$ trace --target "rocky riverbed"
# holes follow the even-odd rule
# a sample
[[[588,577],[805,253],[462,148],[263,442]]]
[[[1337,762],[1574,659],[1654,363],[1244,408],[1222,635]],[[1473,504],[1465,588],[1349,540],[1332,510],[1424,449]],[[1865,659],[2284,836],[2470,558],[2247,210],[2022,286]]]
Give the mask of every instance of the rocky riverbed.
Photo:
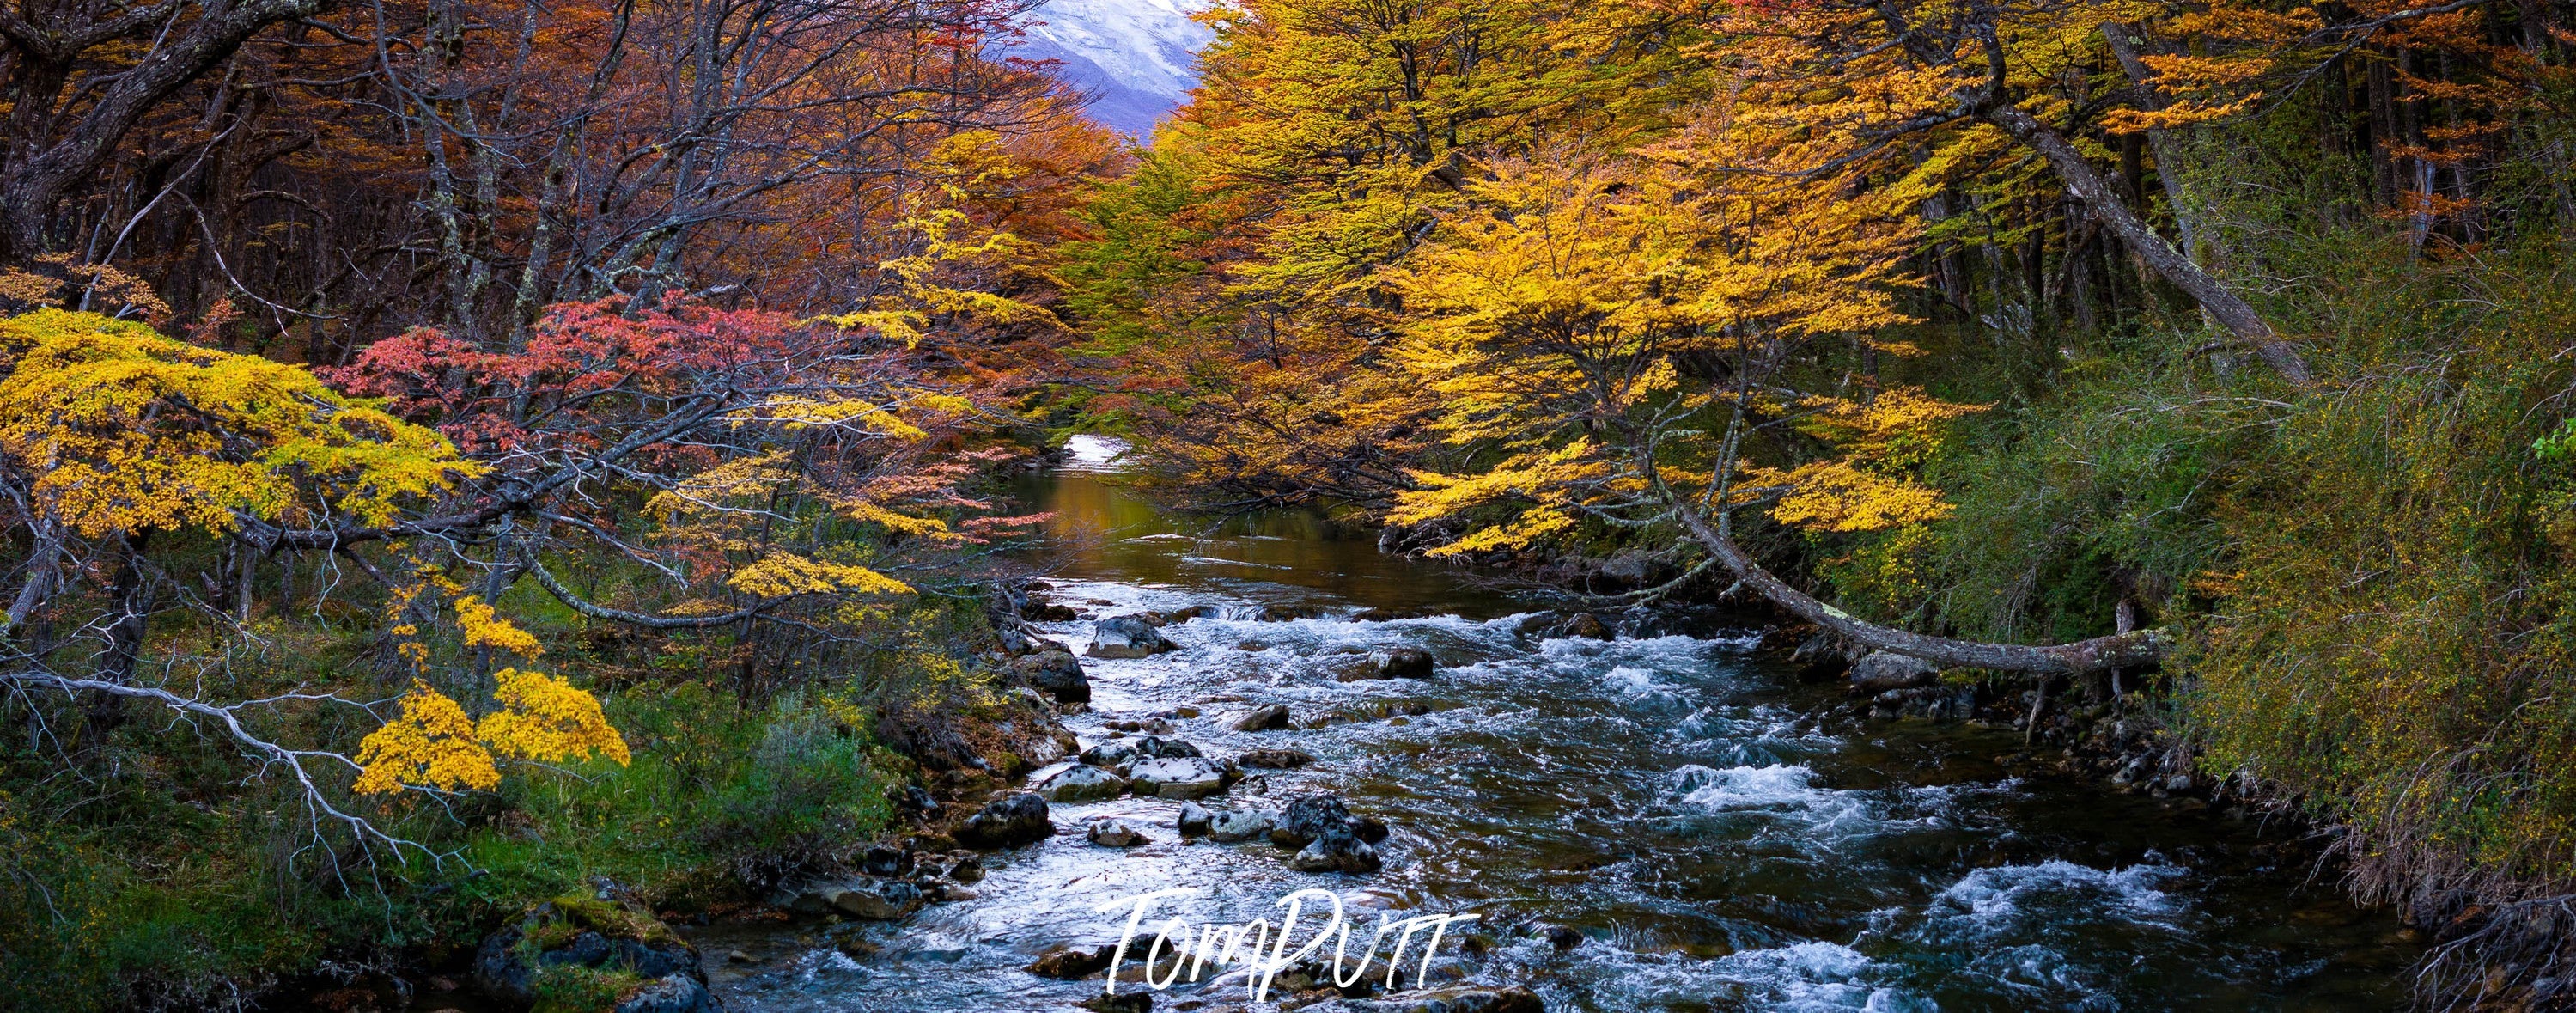
[[[1075,742],[999,792],[1046,802],[1049,834],[982,853],[971,899],[931,902],[900,921],[815,920],[692,930],[710,953],[742,949],[757,962],[710,962],[712,989],[735,1010],[1064,1010],[1102,998],[1101,949],[1121,939],[1120,900],[1175,887],[1200,891],[1157,912],[1200,926],[1280,918],[1279,900],[1309,886],[1338,892],[1364,936],[1381,919],[1474,914],[1450,930],[1424,987],[1349,994],[1292,967],[1262,1004],[1250,1004],[1243,976],[1151,993],[1153,1009],[1220,1011],[1242,1008],[1657,1010],[2395,1009],[2403,1003],[2403,971],[2421,946],[2388,916],[2355,910],[2310,875],[2313,850],[2261,831],[2262,816],[2211,798],[2206,782],[2173,791],[2145,722],[2059,686],[2028,735],[2022,687],[1963,686],[1906,674],[1884,689],[1848,690],[1841,664],[1795,654],[1804,638],[1751,617],[1682,613],[1589,613],[1496,594],[1296,515],[1251,518],[1213,529],[1167,517],[1077,472],[1034,479],[1033,504],[1058,512],[1057,573],[1035,597],[1019,669],[1057,673],[1042,692]],[[1325,809],[1327,797],[1348,814],[1338,833],[1273,834],[1294,808]],[[2138,767],[2123,789],[2100,764]],[[1132,954],[1118,991],[1141,991]]]
[[[1057,574],[1027,604],[1031,624],[997,666],[1009,683],[1014,769],[952,771],[906,797],[906,824],[850,876],[784,887],[768,912],[681,929],[698,946],[708,992],[731,1011],[1318,1010],[2346,1010],[2397,1009],[2420,942],[2387,915],[2353,909],[2312,875],[2315,852],[2189,772],[2131,701],[2061,684],[2046,697],[1866,664],[1854,689],[1845,657],[1819,658],[1801,634],[1718,613],[1586,613],[1498,595],[1297,516],[1258,517],[1210,530],[1164,516],[1076,473],[1034,479],[1031,497],[1058,514]],[[1138,976],[1176,968],[1127,953],[1112,997],[1102,990],[1134,897],[1184,889],[1152,910],[1196,930],[1282,917],[1281,899],[1313,887],[1337,894],[1354,927],[1353,957],[1376,925],[1447,917],[1437,954],[1388,989],[1382,974],[1336,988],[1331,966],[1292,960],[1257,1003],[1243,973],[1147,991]]]

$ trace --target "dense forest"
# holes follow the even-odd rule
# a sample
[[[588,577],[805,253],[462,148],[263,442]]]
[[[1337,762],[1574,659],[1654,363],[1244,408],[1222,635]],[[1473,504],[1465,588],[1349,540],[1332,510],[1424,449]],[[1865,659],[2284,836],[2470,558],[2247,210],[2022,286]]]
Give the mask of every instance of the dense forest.
[[[1293,506],[1384,531],[1383,545],[1619,605],[1728,602],[1899,684],[1974,683],[2027,701],[2034,731],[2055,700],[2153,714],[2159,763],[2331,843],[2326,875],[2437,941],[2415,981],[2428,1007],[2551,1010],[2576,1001],[2576,343],[2576,5],[2561,1],[1235,0],[1210,10],[1200,89],[1144,144],[1096,127],[1047,64],[1013,57],[1025,0],[390,0],[29,0],[0,10],[7,113],[0,131],[0,570],[0,1001],[17,1008],[298,1008],[452,965],[534,902],[623,891],[634,903],[584,915],[752,910],[791,878],[854,865],[881,834],[1052,761],[1057,682],[1022,629],[1030,516],[1000,482],[1073,432],[1131,439],[1155,496],[1214,514]],[[547,983],[549,1008],[610,1008],[637,983],[606,972]]]

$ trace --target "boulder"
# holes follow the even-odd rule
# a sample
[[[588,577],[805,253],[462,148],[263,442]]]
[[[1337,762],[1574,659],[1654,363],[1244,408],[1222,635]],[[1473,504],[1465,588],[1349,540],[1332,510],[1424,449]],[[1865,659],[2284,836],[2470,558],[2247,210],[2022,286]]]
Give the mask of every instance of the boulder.
[[[1186,741],[1150,735],[1136,741],[1133,746],[1136,757],[1141,760],[1173,758],[1198,758],[1204,755],[1196,746]]]
[[[955,851],[942,856],[939,864],[941,876],[962,883],[972,883],[982,880],[986,874],[981,857],[969,851]]]
[[[1212,814],[1206,825],[1208,836],[1217,841],[1230,843],[1250,840],[1267,834],[1275,823],[1273,815],[1263,810],[1246,808],[1219,811]]]
[[[697,951],[646,911],[577,894],[534,905],[517,922],[487,936],[476,951],[470,979],[486,997],[506,1007],[524,1008],[535,1001],[541,977],[555,969],[573,967],[628,973],[652,981],[676,976],[702,987],[703,972]],[[702,1013],[720,1006],[672,1007],[673,1012]]]
[[[1081,763],[1122,773],[1138,759],[1134,743],[1111,741],[1097,744],[1083,751],[1079,757]]]
[[[1390,678],[1383,666],[1377,659],[1360,657],[1332,664],[1327,667],[1336,681],[1345,683]]]
[[[1194,802],[1185,802],[1179,812],[1175,827],[1184,838],[1207,835],[1211,820],[1215,814]]]
[[[1351,829],[1356,822],[1338,795],[1318,794],[1300,797],[1289,804],[1269,834],[1274,844],[1289,848],[1301,848],[1331,828]]]
[[[1034,786],[1034,790],[1051,803],[1073,803],[1114,799],[1126,791],[1128,782],[1110,770],[1090,765],[1074,765],[1057,772]]]
[[[615,1004],[611,1013],[722,1013],[723,1006],[702,983],[685,975],[672,974],[650,982]]]
[[[1572,927],[1559,924],[1541,923],[1532,926],[1529,933],[1532,937],[1546,941],[1555,949],[1561,952],[1573,950],[1581,945],[1585,938],[1580,931]]]
[[[1165,639],[1145,616],[1131,614],[1103,618],[1095,622],[1093,641],[1086,653],[1093,657],[1117,659],[1145,657],[1178,648]]]
[[[1226,769],[1215,762],[1199,757],[1173,757],[1141,761],[1133,769],[1130,776],[1133,789],[1139,797],[1157,797],[1179,800],[1195,799],[1221,792],[1230,782]]]
[[[1044,952],[1027,969],[1030,973],[1042,977],[1064,980],[1075,980],[1106,970],[1115,952],[1115,945],[1108,945],[1089,951],[1068,947],[1061,947]]]
[[[942,805],[927,790],[917,785],[905,785],[895,799],[897,808],[902,811],[925,817],[938,811]]]
[[[1433,657],[1426,651],[1416,648],[1400,647],[1389,650],[1378,666],[1384,678],[1431,678],[1435,673],[1435,663]]]
[[[1079,1007],[1097,1013],[1149,1013],[1153,1004],[1153,993],[1141,990],[1131,992],[1093,995],[1079,1003]]]
[[[1568,618],[1561,630],[1562,636],[1570,638],[1605,640],[1613,639],[1614,635],[1607,625],[1591,613],[1585,612],[1576,614]]]
[[[1315,759],[1312,755],[1293,748],[1274,748],[1249,751],[1238,757],[1238,762],[1246,767],[1273,769],[1294,769],[1311,763]]]
[[[1091,698],[1091,687],[1078,659],[1068,652],[1049,650],[1014,659],[1007,666],[1011,674],[1062,703],[1087,703]]]
[[[1016,846],[1042,840],[1052,835],[1055,829],[1049,818],[1047,802],[1037,794],[1022,792],[989,804],[967,819],[956,833],[957,841],[970,847],[988,850]]]
[[[1850,686],[1856,692],[1875,694],[1887,691],[1928,685],[1936,679],[1939,669],[1931,663],[1920,659],[1885,651],[1874,651],[1853,663],[1847,674]]]
[[[1292,727],[1289,707],[1283,704],[1267,704],[1229,717],[1226,722],[1227,727],[1239,732],[1256,732],[1268,730],[1285,729]]]
[[[1121,820],[1115,819],[1102,819],[1090,822],[1086,829],[1086,838],[1092,845],[1116,848],[1136,847],[1151,842],[1149,838],[1140,830]]]
[[[919,887],[908,881],[870,877],[838,883],[817,890],[830,908],[852,917],[871,920],[898,920],[917,911],[929,900]]]
[[[1336,871],[1355,874],[1377,872],[1383,865],[1373,846],[1363,841],[1348,826],[1335,826],[1323,831],[1288,860],[1288,866],[1297,871],[1315,873]]]
[[[891,877],[903,875],[911,870],[914,863],[913,853],[897,848],[882,846],[871,846],[863,853],[860,864],[861,870],[869,875]]]

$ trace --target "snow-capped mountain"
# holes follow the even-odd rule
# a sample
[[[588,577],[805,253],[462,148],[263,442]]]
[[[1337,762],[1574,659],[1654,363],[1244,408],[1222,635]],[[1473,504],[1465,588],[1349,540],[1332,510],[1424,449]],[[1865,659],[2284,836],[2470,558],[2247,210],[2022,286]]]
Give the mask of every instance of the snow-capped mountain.
[[[1059,72],[1096,100],[1087,108],[1092,118],[1140,137],[1149,137],[1154,124],[1179,105],[1196,82],[1195,51],[1213,37],[1208,28],[1188,19],[1190,13],[1206,8],[1206,0],[1048,0],[1027,21],[1028,38],[1011,55],[1032,59],[1063,61]]]

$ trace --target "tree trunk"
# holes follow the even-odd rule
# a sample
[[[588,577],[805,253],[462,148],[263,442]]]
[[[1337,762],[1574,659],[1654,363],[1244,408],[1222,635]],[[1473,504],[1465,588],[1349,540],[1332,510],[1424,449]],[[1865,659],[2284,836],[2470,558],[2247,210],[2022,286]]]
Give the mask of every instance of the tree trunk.
[[[105,631],[106,643],[96,677],[98,681],[128,686],[138,665],[149,614],[149,587],[140,561],[145,535],[125,538],[119,566],[110,591],[116,606]],[[109,729],[123,722],[123,696],[104,692],[92,698],[88,708],[88,723],[92,729]]]
[[[0,263],[24,258],[46,251],[54,212],[73,187],[92,178],[131,129],[165,99],[227,59],[254,34],[276,23],[319,13],[326,0],[245,0],[236,4],[215,0],[202,7],[200,16],[175,35],[153,48],[134,67],[113,76],[60,140],[12,166],[0,190]]]
[[[1671,504],[1691,538],[1717,558],[1744,585],[1762,594],[1781,609],[1869,648],[1914,657],[1947,667],[1968,667],[2011,672],[2080,674],[2118,666],[2137,666],[2157,663],[2171,647],[2171,639],[2160,629],[2136,631],[2057,645],[2036,646],[1980,642],[1921,634],[1866,622],[1796,589],[1760,565],[1691,504],[1674,499]]]
[[[2040,152],[2068,190],[2088,207],[2095,218],[2134,250],[2157,274],[2189,295],[2216,321],[2254,349],[2263,360],[2292,385],[2306,387],[2315,381],[2304,359],[2246,303],[2181,253],[2127,208],[2115,190],[2062,135],[2017,106],[1998,105],[1983,112],[1986,119],[2016,139]]]

